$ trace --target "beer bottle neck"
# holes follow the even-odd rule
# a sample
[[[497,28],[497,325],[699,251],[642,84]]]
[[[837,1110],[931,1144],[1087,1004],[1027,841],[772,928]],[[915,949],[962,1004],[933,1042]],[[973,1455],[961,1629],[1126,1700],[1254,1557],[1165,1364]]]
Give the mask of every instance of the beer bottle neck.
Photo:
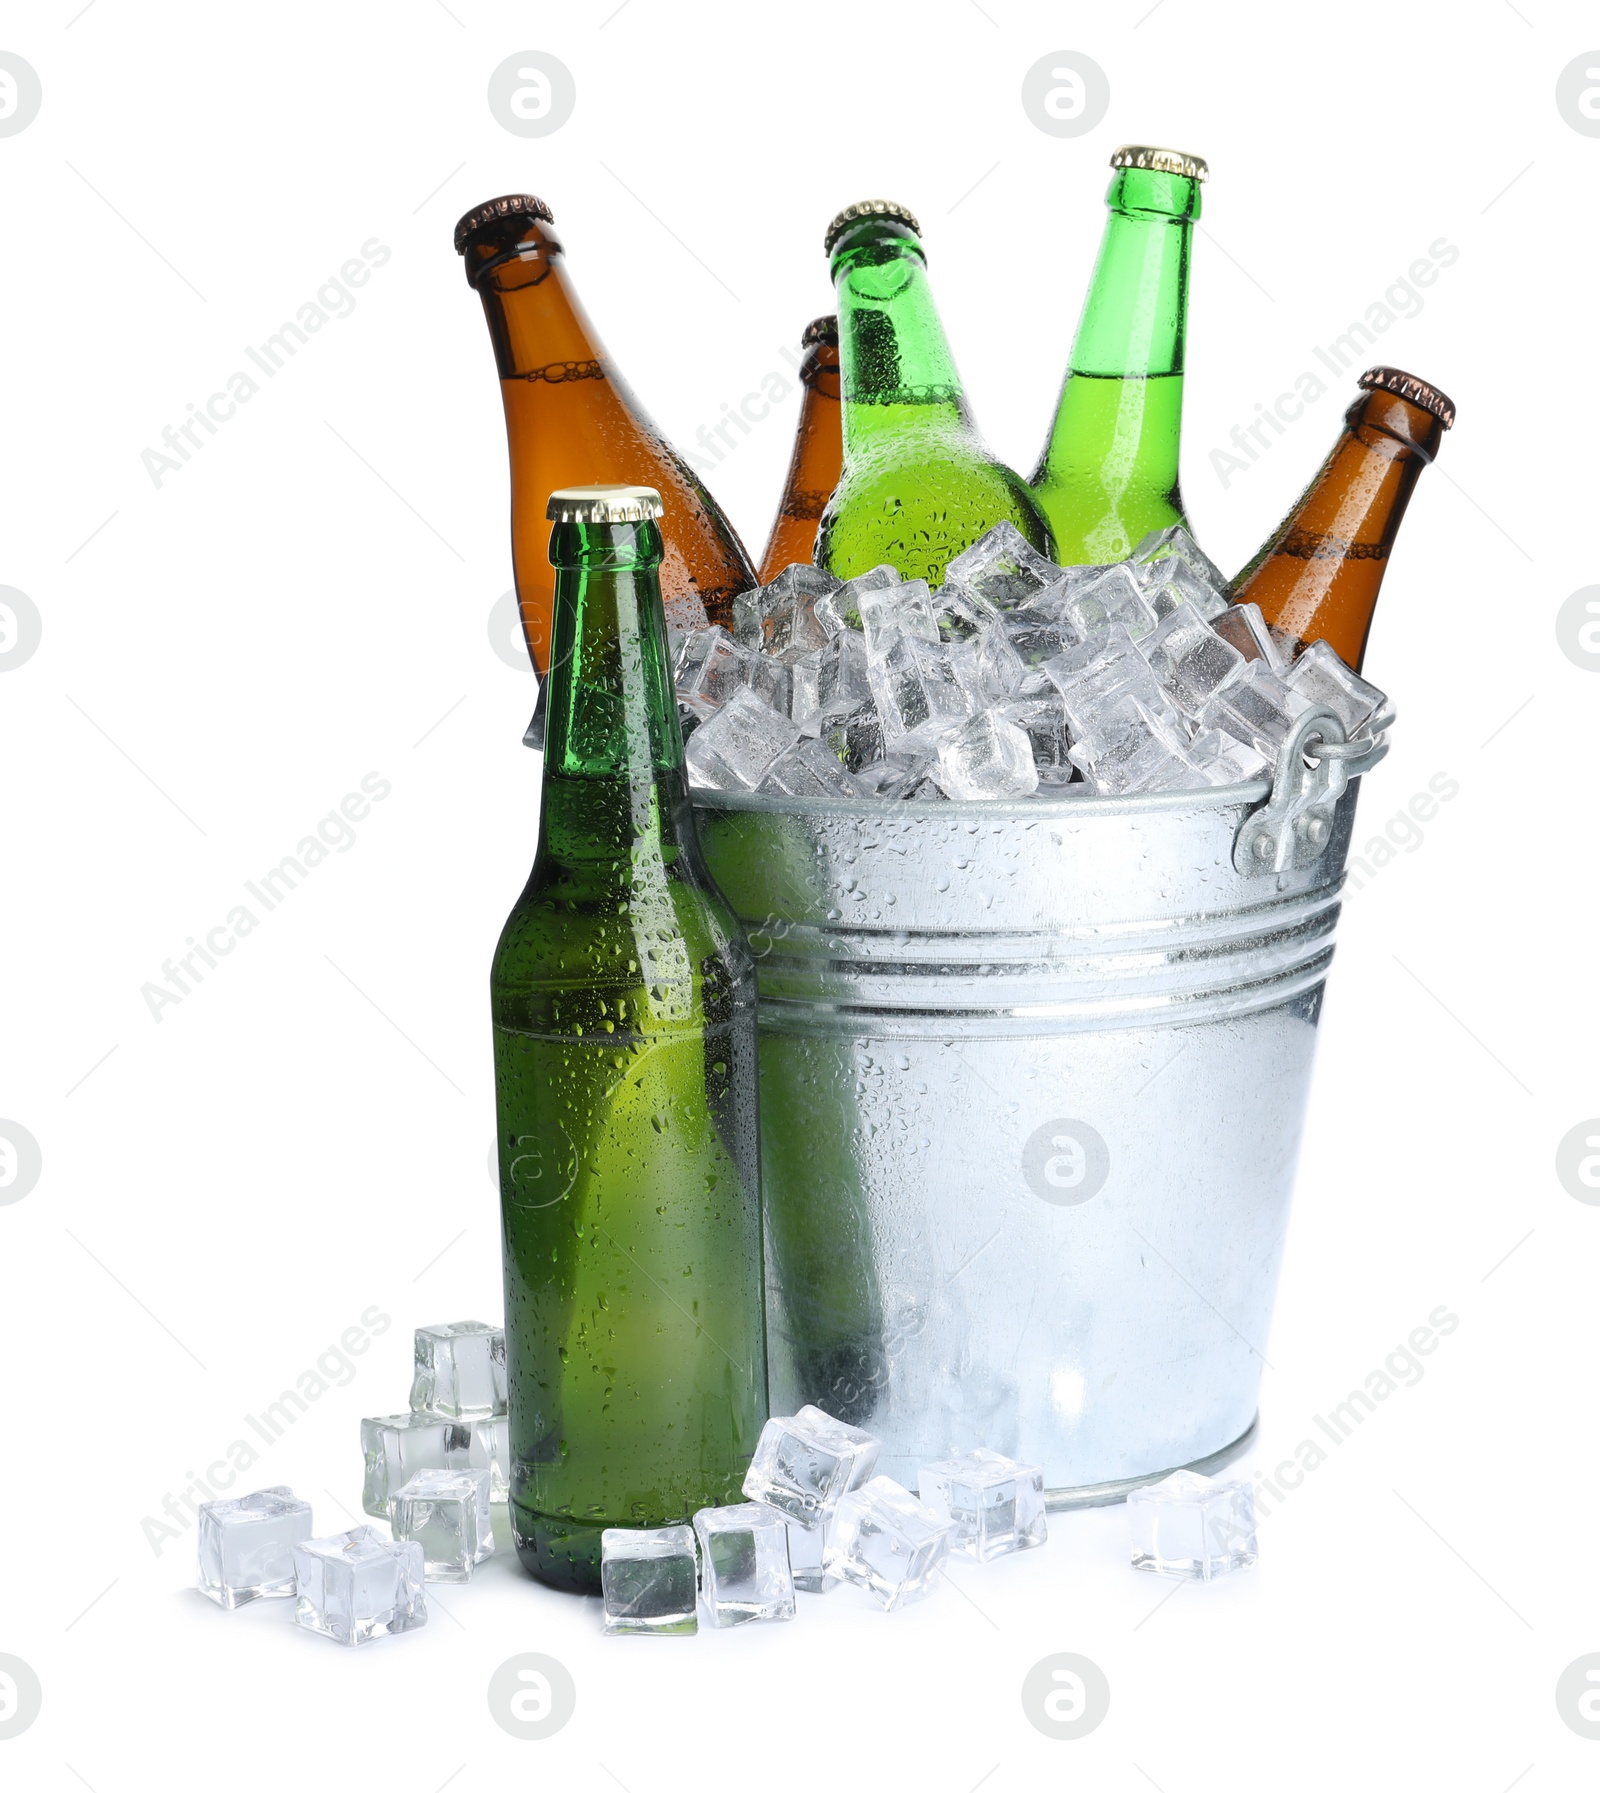
[[[833,271],[838,297],[844,437],[847,450],[928,424],[970,433],[971,423],[964,391],[932,297],[922,250],[913,236],[887,234],[867,237],[835,252]]]
[[[541,855],[615,885],[650,881],[680,854],[692,828],[681,739],[670,672],[659,579],[663,540],[655,522],[616,524],[560,523],[552,529],[550,555],[556,574],[543,788]]]
[[[1110,212],[1071,353],[1070,371],[1091,376],[1133,378],[1183,374],[1192,226],[1200,214],[1200,182],[1187,176],[1133,168],[1118,170],[1106,197]]]
[[[606,379],[604,347],[567,277],[562,244],[551,227],[535,229],[502,258],[469,268],[469,276],[481,297],[501,379],[544,380],[557,385],[571,380]]]

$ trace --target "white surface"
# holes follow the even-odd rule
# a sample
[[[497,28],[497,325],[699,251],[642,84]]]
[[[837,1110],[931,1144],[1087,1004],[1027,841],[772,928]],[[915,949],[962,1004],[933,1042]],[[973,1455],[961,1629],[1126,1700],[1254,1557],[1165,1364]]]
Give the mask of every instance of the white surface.
[[[1530,0],[1338,10],[1180,0],[1060,8],[1014,0],[824,9],[598,0],[539,10],[475,0],[313,8],[13,0],[0,39],[41,73],[43,111],[0,147],[0,227],[7,253],[1,578],[40,606],[44,645],[0,686],[7,824],[1,1110],[42,1142],[43,1178],[0,1218],[0,1311],[11,1339],[0,1641],[43,1679],[42,1717],[0,1750],[7,1785],[39,1789],[378,1783],[398,1789],[682,1789],[719,1779],[798,1773],[808,1731],[846,1780],[942,1789],[1422,1786],[1580,1788],[1600,1760],[1557,1716],[1556,1676],[1600,1641],[1593,1526],[1596,1213],[1560,1189],[1555,1144],[1600,1106],[1593,1050],[1593,753],[1600,683],[1557,652],[1555,609],[1593,579],[1593,210],[1600,145],[1557,115],[1556,74],[1600,38],[1592,8]],[[1043,435],[1101,226],[1108,151],[1129,138],[1200,150],[1214,169],[1195,260],[1184,480],[1198,533],[1228,569],[1249,554],[1331,444],[1352,380],[1341,379],[1225,490],[1207,460],[1441,237],[1460,254],[1372,353],[1440,382],[1462,411],[1402,535],[1367,665],[1401,709],[1395,750],[1362,799],[1365,840],[1440,774],[1459,789],[1346,906],[1253,1464],[1275,1466],[1442,1303],[1459,1329],[1262,1524],[1259,1568],[1204,1589],[1131,1573],[1120,1509],[1055,1519],[1047,1548],[984,1568],[955,1563],[947,1590],[889,1618],[851,1589],[803,1601],[797,1622],[674,1641],[603,1639],[597,1607],[536,1588],[500,1553],[469,1587],[431,1593],[427,1629],[353,1653],[296,1631],[286,1602],[222,1613],[193,1591],[193,1526],[155,1555],[141,1527],[370,1309],[391,1322],[233,1488],[290,1483],[332,1532],[359,1518],[358,1418],[405,1407],[413,1324],[499,1313],[486,968],[534,848],[537,759],[517,746],[533,685],[490,652],[485,618],[510,581],[500,407],[480,312],[449,245],[454,217],[486,196],[531,187],[554,205],[577,282],[619,363],[679,444],[777,371],[792,391],[710,479],[757,553],[788,454],[794,391],[781,352],[829,301],[820,235],[840,204],[886,192],[922,215],[937,298],[990,443],[1026,471]],[[158,1024],[139,990],[375,770],[392,788],[333,855]],[[393,251],[335,320],[157,490],[139,458],[370,239]],[[528,46],[559,55],[578,82],[575,116],[544,141],[509,136],[485,107],[488,71]],[[1021,112],[1022,72],[1062,46],[1094,56],[1111,78],[1111,112],[1085,139],[1047,138]],[[576,1716],[548,1741],[515,1741],[489,1720],[491,1671],[528,1649],[558,1657],[577,1682]],[[1110,1716],[1080,1742],[1047,1740],[1024,1721],[1021,1678],[1054,1651],[1086,1654],[1110,1679]]]

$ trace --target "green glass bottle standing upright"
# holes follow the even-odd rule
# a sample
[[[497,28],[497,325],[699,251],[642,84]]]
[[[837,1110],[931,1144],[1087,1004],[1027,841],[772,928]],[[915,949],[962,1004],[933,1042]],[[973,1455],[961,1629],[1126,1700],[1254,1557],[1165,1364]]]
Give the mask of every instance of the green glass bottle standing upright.
[[[737,924],[704,867],[692,822],[659,588],[661,499],[650,487],[602,486],[562,490],[551,497],[554,622],[539,845],[532,872],[502,931],[491,974],[504,1255],[512,1465],[511,1518],[520,1558],[535,1575],[557,1587],[598,1591],[601,1529],[687,1521],[698,1507],[734,1503],[767,1410],[758,1169],[754,965]]]
[[[917,222],[907,209],[886,200],[850,205],[831,222],[825,241],[837,292],[842,382],[844,462],[840,481],[819,523],[815,561],[844,579],[886,562],[906,577],[942,584],[945,564],[1001,520],[1010,520],[1037,550],[1050,552],[1049,532],[1022,479],[989,453],[975,425],[931,294]]]
[[[1063,565],[1109,563],[1126,557],[1149,531],[1187,523],[1179,488],[1179,457],[1191,240],[1208,168],[1201,159],[1173,150],[1124,145],[1111,158],[1115,173],[1105,199],[1110,212],[1076,334],[1053,425],[1030,488],[1055,537],[1056,559]]]

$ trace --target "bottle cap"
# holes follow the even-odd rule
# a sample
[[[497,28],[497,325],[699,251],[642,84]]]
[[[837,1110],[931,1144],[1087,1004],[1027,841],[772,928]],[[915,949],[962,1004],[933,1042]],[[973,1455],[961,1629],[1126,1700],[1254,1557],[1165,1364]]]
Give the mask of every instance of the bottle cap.
[[[454,247],[458,254],[464,253],[469,238],[484,226],[508,217],[525,216],[547,223],[553,223],[553,213],[543,200],[531,194],[513,194],[496,198],[481,204],[463,216],[454,227]]]
[[[825,237],[825,253],[830,254],[838,238],[852,224],[866,217],[883,217],[903,223],[920,236],[920,226],[912,211],[896,202],[885,200],[868,200],[849,205],[837,214],[828,227]]]
[[[799,344],[804,349],[822,343],[838,346],[838,321],[836,315],[831,314],[813,319],[805,328]]]
[[[1117,148],[1111,156],[1110,165],[1113,169],[1132,168],[1181,175],[1202,182],[1208,180],[1208,166],[1204,159],[1178,150],[1142,145],[1129,144]]]
[[[1455,420],[1455,405],[1442,391],[1410,374],[1391,366],[1379,365],[1365,371],[1358,379],[1358,387],[1363,390],[1380,389],[1397,395],[1434,415],[1446,430],[1451,428]]]
[[[555,522],[602,523],[625,523],[656,519],[662,515],[663,505],[659,492],[649,486],[622,484],[597,484],[562,488],[551,494],[547,506],[547,520]]]

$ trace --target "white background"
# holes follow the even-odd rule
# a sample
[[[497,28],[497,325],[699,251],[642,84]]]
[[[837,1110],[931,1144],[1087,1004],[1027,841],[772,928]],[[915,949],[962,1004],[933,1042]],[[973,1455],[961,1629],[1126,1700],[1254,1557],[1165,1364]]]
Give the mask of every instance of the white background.
[[[0,144],[0,229],[6,248],[1,577],[39,607],[42,647],[0,682],[6,830],[0,1113],[38,1137],[44,1174],[0,1216],[0,1308],[10,1340],[0,1644],[42,1677],[43,1716],[0,1750],[7,1784],[31,1789],[369,1784],[428,1793],[531,1784],[627,1791],[780,1780],[968,1789],[1434,1786],[1480,1793],[1593,1785],[1600,1749],[1560,1722],[1556,1676],[1600,1641],[1593,1522],[1596,1213],[1556,1180],[1556,1143],[1595,1111],[1592,772],[1600,682],[1558,649],[1556,609],[1593,578],[1591,380],[1598,140],[1568,126],[1554,103],[1558,72],[1600,40],[1594,9],[1533,0],[1347,8],[1130,0],[1065,9],[1013,0],[791,7],[599,0],[536,9],[472,0],[285,6],[11,0],[0,36],[43,80],[38,119]],[[1395,748],[1361,800],[1363,841],[1443,772],[1460,790],[1346,905],[1251,1466],[1272,1467],[1442,1302],[1460,1328],[1262,1527],[1259,1569],[1206,1590],[1131,1573],[1120,1508],[1055,1520],[1050,1542],[887,1619],[851,1590],[803,1603],[799,1622],[670,1642],[602,1639],[595,1605],[543,1591],[503,1556],[410,1636],[352,1653],[296,1631],[282,1602],[225,1615],[192,1592],[193,1529],[155,1552],[142,1525],[374,1304],[391,1326],[243,1482],[293,1484],[332,1531],[359,1506],[358,1418],[405,1406],[413,1325],[500,1311],[487,963],[535,845],[538,759],[518,746],[533,683],[491,651],[486,619],[510,581],[502,416],[481,314],[449,243],[453,219],[486,196],[531,188],[553,204],[576,281],[619,364],[678,444],[759,386],[829,296],[820,235],[840,204],[885,192],[920,213],[940,308],[990,445],[1026,472],[1042,439],[1100,230],[1108,152],[1123,140],[1173,144],[1210,158],[1191,314],[1184,485],[1198,534],[1230,570],[1253,550],[1333,440],[1348,379],[1224,487],[1208,458],[1441,236],[1460,256],[1373,353],[1443,385],[1461,414],[1404,527],[1367,663],[1401,710]],[[372,237],[393,251],[357,301],[158,486],[139,459]],[[373,771],[393,788],[327,862],[158,1023],[140,991]],[[577,1680],[577,1716],[550,1741],[516,1741],[491,1723],[484,1690],[495,1666],[525,1649],[556,1655]],[[1089,1655],[1111,1681],[1110,1717],[1081,1742],[1040,1736],[1018,1698],[1027,1669],[1063,1649]],[[561,57],[578,85],[571,122],[541,141],[510,136],[485,103],[490,70],[527,48]],[[1105,122],[1076,140],[1044,135],[1021,109],[1023,73],[1059,49],[1094,57],[1112,86]],[[709,480],[758,553],[789,450],[793,396]]]

